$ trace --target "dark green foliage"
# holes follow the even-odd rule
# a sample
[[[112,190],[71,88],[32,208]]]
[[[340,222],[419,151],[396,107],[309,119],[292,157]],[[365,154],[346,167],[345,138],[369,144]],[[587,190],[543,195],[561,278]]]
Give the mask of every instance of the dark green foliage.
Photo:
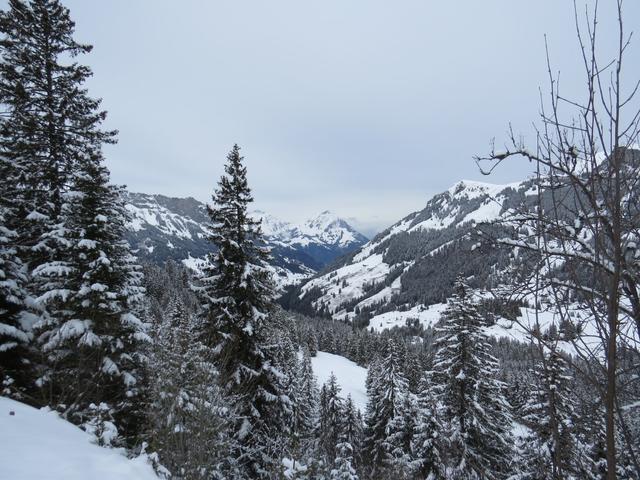
[[[497,359],[491,355],[491,347],[482,328],[486,324],[471,296],[471,289],[460,277],[455,284],[456,292],[436,329],[435,354],[430,379],[434,398],[442,407],[442,417],[446,424],[447,446],[447,462],[449,474],[454,478],[469,479],[481,478],[498,479],[506,476],[512,453],[511,424],[510,407],[504,397],[504,385],[498,379],[499,365]]]
[[[287,391],[289,381],[283,367],[280,335],[286,331],[275,316],[274,291],[267,263],[268,253],[261,245],[260,223],[249,217],[247,207],[253,201],[238,146],[236,144],[227,157],[225,171],[213,196],[213,207],[208,207],[212,224],[210,241],[218,250],[209,256],[209,263],[198,288],[205,318],[203,342],[212,349],[219,372],[219,381],[227,395],[239,398],[237,409],[240,420],[236,427],[238,450],[235,454],[245,475],[257,478],[267,477],[280,468],[277,450],[283,446],[277,444],[280,438],[288,438],[289,428],[286,417],[291,407]]]

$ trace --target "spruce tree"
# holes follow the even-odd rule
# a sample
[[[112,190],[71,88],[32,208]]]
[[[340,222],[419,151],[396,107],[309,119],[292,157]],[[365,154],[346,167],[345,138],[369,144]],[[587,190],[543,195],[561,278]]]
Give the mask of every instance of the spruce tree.
[[[389,424],[387,437],[384,443],[385,450],[389,452],[390,458],[389,465],[394,474],[396,479],[408,479],[413,478],[412,471],[412,462],[411,447],[416,428],[416,424],[418,412],[417,402],[414,394],[407,392],[402,400],[400,407],[396,415]]]
[[[295,380],[295,400],[293,404],[292,439],[292,448],[294,459],[302,459],[304,462],[309,453],[313,453],[312,443],[314,434],[318,424],[318,408],[319,394],[316,379],[313,373],[310,355],[308,350],[304,349],[303,354],[298,366],[298,371]]]
[[[276,469],[280,469],[280,459],[272,457],[269,447],[272,443],[273,428],[277,428],[281,418],[281,412],[289,408],[290,401],[273,380],[281,373],[269,358],[270,353],[265,344],[270,336],[267,330],[274,311],[274,289],[267,264],[268,252],[262,245],[260,224],[249,216],[248,205],[253,201],[239,147],[235,145],[227,157],[225,171],[213,196],[213,205],[207,208],[212,223],[210,240],[218,250],[207,257],[209,261],[198,289],[205,317],[204,341],[213,351],[219,372],[219,380],[226,394],[240,398],[237,408],[240,421],[236,428],[238,447],[236,454],[245,476],[256,478],[268,477]]]
[[[538,382],[523,410],[523,421],[531,430],[532,434],[525,439],[525,470],[520,478],[546,480],[595,478],[592,473],[595,469],[587,455],[586,448],[582,443],[577,432],[577,420],[567,363],[559,352],[553,350],[546,353],[543,360],[537,364],[534,375]]]
[[[324,465],[328,473],[332,470],[335,460],[338,455],[337,446],[340,442],[340,438],[342,433],[343,415],[344,409],[343,400],[339,395],[341,390],[337,382],[336,376],[332,372],[328,381],[322,386],[320,394],[320,412],[319,416],[320,420],[317,434],[320,452],[322,456]]]
[[[353,464],[353,458],[354,454],[352,445],[349,442],[342,440],[336,445],[336,451],[335,468],[331,470],[329,479],[333,480],[358,480],[359,478]]]
[[[390,445],[389,436],[397,432],[391,432],[391,427],[396,426],[401,429],[400,421],[394,424],[394,419],[403,415],[402,407],[408,394],[408,383],[403,371],[403,361],[399,345],[391,338],[387,344],[387,354],[374,368],[370,368],[369,373],[371,377],[368,381],[367,390],[368,398],[364,447],[365,462],[373,478],[385,478],[393,475],[394,458],[391,452],[395,447]]]
[[[414,429],[414,434],[411,444],[411,470],[416,478],[431,480],[446,480],[445,452],[443,450],[445,443],[443,436],[446,432],[441,420],[441,409],[434,397],[429,375],[425,373],[420,383],[416,419]]]
[[[363,429],[362,415],[356,407],[350,394],[349,394],[344,404],[343,420],[341,441],[346,442],[351,446],[351,457],[350,462],[353,468],[358,472],[362,467],[362,457],[361,452],[364,434]]]
[[[511,458],[511,425],[510,408],[504,397],[504,385],[498,379],[499,367],[497,359],[491,355],[491,347],[483,330],[486,324],[471,296],[471,291],[462,278],[457,278],[454,289],[455,293],[435,330],[436,338],[434,343],[435,355],[430,379],[433,384],[435,400],[443,405],[443,419],[447,425],[448,474],[451,478],[464,479],[496,479],[505,477]]]
[[[50,367],[44,381],[52,403],[65,403],[67,415],[76,416],[80,423],[86,423],[90,405],[105,402],[111,407],[118,426],[130,437],[141,421],[137,406],[144,361],[140,344],[148,339],[144,325],[137,315],[143,295],[140,269],[130,251],[128,243],[123,238],[127,216],[121,188],[110,185],[108,172],[100,156],[82,160],[74,174],[72,191],[65,194],[66,203],[62,213],[66,218],[68,248],[67,269],[58,282],[64,285],[65,297],[61,310],[43,320],[35,327]],[[48,276],[49,280],[56,278],[56,273]]]
[[[7,218],[10,214],[6,204],[0,196],[0,394],[17,398],[22,398],[29,377],[24,373],[28,371],[27,358],[27,351],[30,339],[30,332],[22,323],[20,314],[23,307],[25,296],[25,283],[26,279],[21,262],[17,255],[17,251],[15,243],[16,232],[9,227]],[[4,182],[0,179],[0,195],[5,189]]]
[[[100,110],[100,100],[92,99],[82,84],[92,75],[91,69],[76,62],[63,63],[64,59],[73,58],[90,52],[93,47],[78,43],[73,38],[75,26],[67,9],[57,0],[10,0],[9,9],[0,15],[0,32],[3,36],[0,47],[3,60],[0,64],[0,101],[5,110],[0,130],[0,150],[12,164],[17,212],[15,220],[20,227],[19,234],[25,260],[37,263],[48,256],[44,234],[56,224],[62,212],[63,197],[78,162],[85,158],[100,154],[101,144],[114,142],[116,132],[100,130],[100,126],[107,114]]]
[[[16,326],[16,315],[22,317],[22,325],[27,327],[34,321],[24,310],[26,306],[36,315],[47,321],[65,311],[69,291],[64,278],[72,269],[67,262],[69,255],[69,232],[64,214],[65,194],[73,180],[73,173],[83,159],[99,156],[102,144],[115,141],[115,132],[100,129],[106,113],[100,110],[100,100],[92,99],[83,85],[92,74],[90,69],[70,59],[91,51],[91,47],[76,42],[73,37],[75,27],[68,10],[57,0],[10,0],[7,10],[0,13],[0,56],[0,103],[3,109],[0,124],[0,154],[2,158],[0,189],[5,216],[3,227],[13,234],[12,246],[18,262],[24,266],[27,279],[21,284],[26,286],[25,302],[17,304],[21,312],[13,315],[12,326]],[[12,354],[18,364],[28,365],[27,349],[17,349]],[[9,281],[19,283],[21,274],[10,273]],[[47,372],[41,372],[41,378],[47,379]],[[25,386],[32,387],[32,377]]]
[[[229,478],[235,471],[231,450],[231,440],[228,433],[235,414],[230,404],[233,399],[223,398],[217,385],[217,372],[210,360],[210,352],[198,340],[200,326],[197,317],[190,312],[183,299],[176,295],[168,302],[160,318],[155,321],[152,330],[153,342],[150,351],[148,364],[151,402],[148,416],[151,424],[149,441],[151,450],[158,453],[161,464],[177,478],[194,479]]]

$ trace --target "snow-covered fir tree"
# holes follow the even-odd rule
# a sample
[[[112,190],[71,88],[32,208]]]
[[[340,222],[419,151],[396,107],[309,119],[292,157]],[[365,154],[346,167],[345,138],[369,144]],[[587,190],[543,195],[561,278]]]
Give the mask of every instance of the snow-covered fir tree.
[[[263,414],[269,421],[262,426],[267,433],[264,444],[266,456],[273,459],[291,458],[295,404],[297,403],[295,379],[298,365],[298,355],[290,334],[295,330],[290,318],[281,308],[277,308],[271,313],[269,321],[264,327],[258,339],[263,346],[265,362],[263,368],[270,390],[274,396],[271,402],[267,404]]]
[[[350,393],[344,402],[343,421],[340,440],[349,444],[351,448],[351,456],[349,462],[356,472],[360,471],[363,466],[362,461],[362,446],[364,433],[363,428],[363,422],[361,412],[356,408]],[[341,456],[340,451],[338,456]]]
[[[52,404],[66,404],[65,413],[83,423],[91,416],[90,405],[104,402],[111,407],[118,426],[128,435],[134,434],[141,421],[137,405],[144,360],[141,343],[148,340],[143,322],[138,318],[143,292],[141,285],[142,273],[130,251],[128,243],[123,238],[127,216],[121,189],[110,184],[108,172],[100,156],[83,159],[74,173],[73,190],[65,194],[67,201],[62,214],[66,219],[67,258],[62,274],[51,264],[43,263],[33,275],[50,264],[52,272],[45,276],[48,281],[63,285],[64,301],[45,297],[43,301],[57,305],[56,309],[46,315],[35,327],[47,361],[43,384]]]
[[[403,370],[403,360],[400,347],[395,340],[390,339],[387,344],[387,352],[385,357],[378,363],[369,369],[367,384],[368,405],[365,420],[366,425],[363,449],[364,461],[371,477],[376,478],[393,478],[395,474],[393,471],[394,459],[392,452],[397,447],[389,442],[396,440],[403,441],[399,431],[392,431],[392,427],[404,428],[402,420],[393,421],[398,417],[403,417],[403,407],[408,391],[408,383]]]
[[[21,247],[20,255],[32,270],[45,261],[58,260],[54,246],[47,245],[56,237],[52,231],[58,230],[64,202],[64,195],[79,161],[100,154],[101,144],[114,142],[115,132],[101,130],[100,126],[107,113],[99,110],[100,100],[91,98],[82,84],[93,74],[88,67],[66,60],[91,51],[92,46],[80,44],[73,39],[75,25],[70,18],[68,9],[57,0],[10,0],[8,9],[0,14],[0,31],[4,37],[0,49],[3,60],[0,64],[0,103],[4,106],[3,119],[0,128],[0,149],[8,161],[12,163],[13,191],[16,209],[14,218]]]
[[[210,351],[199,342],[199,328],[198,317],[191,312],[181,297],[177,294],[168,303],[159,318],[154,318],[152,332],[153,341],[150,351],[148,364],[151,402],[148,417],[151,424],[149,449],[158,454],[161,464],[177,478],[192,479],[226,478],[236,472],[231,450],[231,440],[228,435],[234,419],[232,399],[223,397],[217,383],[217,372],[210,360]]]
[[[498,380],[499,368],[498,361],[491,353],[491,347],[483,330],[486,323],[473,300],[470,288],[461,277],[455,283],[455,292],[436,329],[435,352],[432,371],[430,377],[435,398],[443,407],[443,420],[446,424],[447,452],[448,478],[465,479],[497,479],[505,477],[512,459],[511,419],[509,406],[503,394],[504,385]]]
[[[579,438],[574,398],[572,391],[572,381],[566,361],[556,349],[545,353],[544,357],[536,366],[534,374],[537,383],[523,409],[522,419],[531,432],[524,442],[524,453],[525,465],[522,474],[517,477],[523,479],[541,479],[548,480],[565,479],[569,480],[595,478],[594,473],[595,467],[588,455],[586,447]]]
[[[414,394],[407,392],[404,396],[397,414],[391,421],[388,427],[388,435],[385,441],[385,450],[389,453],[391,470],[395,473],[395,478],[402,479],[409,479],[413,478],[411,447],[415,433],[418,410],[417,401]]]
[[[344,400],[339,396],[341,389],[337,382],[336,375],[332,372],[328,380],[322,387],[320,393],[320,402],[319,423],[317,435],[320,453],[322,457],[322,462],[328,474],[332,469],[338,453],[337,448],[342,431],[344,407]]]
[[[294,459],[298,459],[306,463],[315,452],[313,447],[314,437],[318,423],[318,409],[319,393],[316,378],[313,372],[310,355],[308,349],[303,349],[302,357],[298,365],[298,370],[294,380],[295,396],[293,404],[292,431],[292,454]]]
[[[335,466],[330,473],[330,480],[358,480],[359,478],[354,467],[354,451],[353,447],[349,442],[344,440],[341,438],[339,442],[336,446],[336,458],[334,462]]]
[[[225,171],[213,196],[213,205],[207,209],[212,222],[210,240],[218,250],[209,255],[209,261],[198,289],[206,319],[204,341],[213,350],[221,384],[226,394],[239,397],[237,408],[240,420],[236,428],[238,450],[235,454],[246,477],[267,478],[280,468],[280,459],[272,456],[270,448],[274,441],[273,436],[283,417],[282,412],[290,408],[290,399],[282,392],[277,377],[282,374],[269,357],[271,353],[266,342],[273,340],[268,328],[274,312],[274,288],[267,265],[268,252],[260,243],[262,239],[260,224],[249,216],[248,205],[253,201],[239,147],[235,145],[227,157]]]
[[[411,442],[411,456],[412,460],[410,468],[416,478],[431,480],[446,480],[445,452],[443,451],[446,441],[443,437],[446,433],[441,418],[441,409],[435,400],[429,375],[425,374],[420,382],[417,400],[417,411],[414,429],[414,435]]]
[[[93,424],[107,413],[128,436],[139,422],[133,413],[141,359],[136,345],[145,338],[141,323],[133,313],[140,298],[139,273],[127,245],[122,240],[125,218],[119,191],[108,184],[108,174],[102,163],[101,146],[114,141],[115,133],[100,129],[106,113],[99,109],[100,101],[90,98],[83,85],[92,70],[68,59],[91,51],[91,47],[77,43],[73,38],[75,26],[67,9],[56,0],[11,0],[8,9],[0,14],[0,31],[2,35],[0,71],[0,102],[4,108],[0,131],[0,147],[7,181],[2,183],[2,196],[9,199],[10,220],[2,223],[13,234],[17,262],[22,262],[27,278],[24,304],[39,318],[35,325],[39,349],[43,350],[45,362],[37,371],[42,403],[61,406],[72,421]],[[18,313],[22,325],[31,325],[29,314],[24,309]],[[18,359],[19,350],[14,353],[16,361],[24,365],[29,359]]]
[[[24,327],[21,321],[21,314],[25,297],[25,283],[26,277],[20,260],[17,254],[16,233],[9,225],[8,218],[11,213],[9,200],[4,198],[8,188],[6,184],[7,177],[1,177],[0,182],[0,394],[22,398],[24,388],[29,379],[24,373],[28,371],[27,358],[27,350],[30,339],[30,330]]]

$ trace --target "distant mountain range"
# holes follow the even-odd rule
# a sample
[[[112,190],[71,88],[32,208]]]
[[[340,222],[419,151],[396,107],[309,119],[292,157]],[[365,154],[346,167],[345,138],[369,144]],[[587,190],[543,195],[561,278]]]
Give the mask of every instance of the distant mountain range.
[[[501,185],[464,180],[430,199],[424,209],[412,213],[381,233],[357,251],[340,259],[324,272],[292,289],[284,300],[285,306],[308,313],[321,313],[337,319],[351,320],[358,319],[366,324],[377,316],[423,308],[443,302],[450,296],[455,277],[460,274],[467,278],[473,287],[485,287],[499,283],[499,278],[515,261],[509,251],[495,248],[481,241],[482,236],[478,234],[478,225],[483,224],[482,229],[506,235],[501,226],[486,224],[509,213],[536,203],[536,188],[531,181]]]
[[[205,204],[192,198],[173,198],[161,195],[138,193],[128,193],[126,206],[131,218],[128,224],[127,238],[139,258],[144,261],[158,263],[171,259],[196,269],[201,265],[206,254],[212,251],[212,245],[207,239],[207,226],[209,222]],[[333,213],[326,211],[298,225],[292,224],[261,211],[253,211],[253,217],[262,219],[262,229],[266,243],[271,249],[274,271],[278,285],[283,286],[298,282],[315,274],[336,259],[357,249],[367,242],[367,238]]]

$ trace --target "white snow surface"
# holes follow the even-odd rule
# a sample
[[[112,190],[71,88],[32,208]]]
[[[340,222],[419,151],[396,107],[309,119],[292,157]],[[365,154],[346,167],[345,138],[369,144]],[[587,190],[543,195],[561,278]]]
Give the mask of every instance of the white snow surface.
[[[340,313],[340,306],[347,301],[363,296],[366,286],[384,281],[390,270],[389,265],[383,262],[381,254],[374,254],[356,263],[347,265],[326,275],[313,279],[302,287],[300,296],[302,297],[316,286],[322,288],[323,295],[318,301],[314,302],[314,307],[318,308],[323,304],[327,306],[336,319],[341,318]]]
[[[296,273],[279,266],[267,265],[267,269],[272,273],[272,278],[278,291],[283,291],[286,286],[296,284],[313,275],[313,270],[301,266],[305,271],[305,273]],[[192,257],[190,254],[188,258],[182,260],[182,264],[198,274],[202,274],[207,264],[207,260],[204,258]]]
[[[513,188],[517,189],[521,184],[520,182],[505,184],[494,184],[470,180],[463,180],[453,185],[448,191],[451,196],[458,197],[465,196],[470,199],[479,197],[483,195],[487,195],[491,197],[494,197],[507,188]]]
[[[122,449],[103,448],[91,443],[92,436],[60,418],[56,413],[45,409],[39,410],[5,397],[0,397],[0,479],[12,480],[159,480],[145,457],[127,459]]]
[[[539,310],[532,308],[520,308],[520,314],[515,321],[500,317],[494,325],[483,328],[486,334],[497,339],[506,338],[523,343],[530,343],[529,333],[537,322],[544,333],[552,324],[559,325],[561,317],[555,309],[547,305]],[[417,320],[425,328],[434,327],[447,307],[447,303],[441,303],[428,306],[417,305],[407,311],[391,311],[371,317],[369,327],[379,332],[396,327],[406,326],[407,320]],[[594,353],[598,353],[599,341],[593,322],[582,321],[583,334],[580,343],[589,346]],[[589,318],[589,313],[575,305],[571,305],[568,312],[572,320],[576,320]],[[568,341],[558,341],[558,348],[567,353],[573,355],[577,353],[576,345]],[[476,296],[482,296],[487,292],[476,292]]]
[[[375,331],[380,332],[386,329],[391,329],[397,326],[400,327],[405,326],[408,320],[413,320],[417,319],[424,328],[432,327],[440,320],[440,316],[447,306],[446,304],[436,304],[431,306],[417,305],[410,309],[405,311],[392,311],[377,315],[370,319],[369,327],[374,329]]]
[[[332,372],[335,374],[338,384],[341,388],[340,396],[346,399],[350,393],[355,406],[364,414],[367,402],[366,388],[365,384],[367,373],[367,369],[359,366],[355,363],[339,355],[318,351],[316,356],[311,358],[313,371],[318,381],[319,388],[329,380]]]

